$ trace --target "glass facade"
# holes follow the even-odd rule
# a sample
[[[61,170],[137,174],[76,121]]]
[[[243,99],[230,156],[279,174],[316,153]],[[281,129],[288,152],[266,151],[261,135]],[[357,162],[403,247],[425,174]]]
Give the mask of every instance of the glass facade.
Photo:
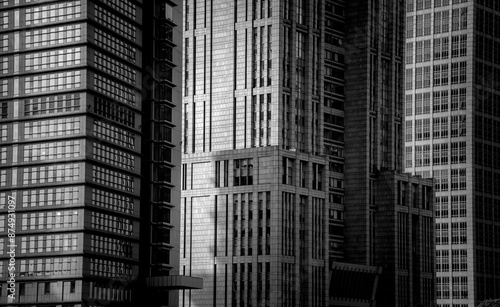
[[[204,290],[193,293],[185,291],[180,294],[181,305],[218,306],[230,305],[285,306],[325,306],[329,304],[328,271],[335,261],[356,263],[366,269],[368,285],[376,279],[377,265],[390,266],[395,254],[377,252],[387,247],[380,237],[394,235],[383,230],[396,225],[396,219],[379,218],[382,210],[408,212],[408,202],[401,208],[387,195],[379,195],[377,191],[394,192],[383,185],[395,186],[396,180],[410,182],[421,190],[429,189],[429,181],[394,177],[403,167],[402,111],[403,35],[398,30],[404,23],[402,1],[379,1],[373,7],[369,1],[229,1],[216,2],[190,0],[184,2],[183,109],[181,231],[181,274],[206,275]],[[432,259],[432,231],[423,232],[419,225],[428,225],[433,212],[418,202],[417,217],[400,227],[415,236],[411,244],[423,244],[415,238],[426,237],[425,250],[412,259],[425,259],[426,271],[413,281],[425,284],[422,300],[428,306],[433,299]],[[407,271],[405,284],[398,283],[388,290],[395,293],[409,284]],[[397,303],[382,297],[380,305],[391,306]],[[380,172],[390,171],[392,175],[379,179]],[[421,77],[423,85],[431,82],[430,78]],[[416,297],[410,304],[418,304],[420,297]],[[411,266],[408,270],[417,271],[421,267]]]

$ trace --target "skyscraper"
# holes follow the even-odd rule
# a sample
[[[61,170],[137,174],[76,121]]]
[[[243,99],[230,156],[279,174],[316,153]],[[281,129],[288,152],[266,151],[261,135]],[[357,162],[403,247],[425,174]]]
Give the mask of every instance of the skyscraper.
[[[431,1],[407,1],[406,41],[406,105],[405,162],[407,172],[435,178],[436,230],[436,282],[438,306],[475,306],[483,299],[500,297],[500,227],[499,153],[499,86],[500,1],[435,0]]]
[[[344,283],[343,277],[361,270],[366,288],[361,306],[370,306],[375,298],[369,289],[381,267],[385,287],[378,298],[383,306],[420,303],[429,307],[433,302],[433,271],[432,189],[430,181],[402,174],[402,72],[404,8],[402,1],[381,1],[377,4],[365,1],[204,1],[190,0],[185,2],[184,62],[183,151],[181,215],[181,274],[204,277],[204,290],[196,293],[183,292],[180,298],[181,305],[206,306],[245,305],[249,302],[258,306],[326,306],[330,301],[332,286],[328,272],[334,266],[336,271],[334,283]],[[333,288],[336,307],[349,303],[349,297]]]
[[[182,33],[177,25],[182,25],[182,6],[176,6],[175,1],[109,1],[56,1],[2,0],[0,4],[0,62],[0,235],[0,304],[38,305],[74,307],[116,304],[137,306],[138,293],[132,292],[146,284],[158,289],[165,289],[169,286],[189,286],[187,278],[169,279],[160,276],[176,274],[178,261],[179,192],[176,188],[179,170],[180,116],[174,116],[180,109],[181,61]],[[13,291],[7,288],[7,268],[11,258],[7,233],[11,228],[15,230],[15,301],[6,296]],[[16,199],[16,225],[7,222],[8,199]],[[176,295],[169,303],[176,303]]]

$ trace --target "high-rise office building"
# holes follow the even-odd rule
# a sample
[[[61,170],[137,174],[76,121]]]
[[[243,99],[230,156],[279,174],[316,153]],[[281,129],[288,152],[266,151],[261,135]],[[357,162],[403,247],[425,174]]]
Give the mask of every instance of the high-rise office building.
[[[404,1],[270,1],[209,1],[185,0],[184,38],[184,76],[182,196],[181,201],[181,274],[201,276],[204,280],[204,290],[194,293],[182,292],[179,303],[184,306],[226,306],[230,305],[287,306],[345,306],[355,302],[361,306],[372,306],[376,298],[383,307],[419,303],[430,307],[433,302],[433,272],[432,185],[429,181],[402,174],[402,98]],[[362,294],[337,290],[336,284],[346,283],[357,279],[363,286]],[[380,272],[383,290],[375,297],[373,290]]]
[[[500,62],[500,1],[452,0],[436,0],[432,1],[406,1],[406,92],[405,155],[406,171],[426,177],[433,177],[435,181],[436,239],[436,294],[439,307],[452,306],[475,306],[484,299],[500,297],[500,191],[498,183],[500,176],[499,152],[500,148],[499,68]]]
[[[189,286],[193,279],[168,277],[177,273],[180,192],[176,183],[180,177],[180,115],[181,89],[182,7],[179,1],[58,1],[2,0],[0,7],[0,179],[0,304],[22,306],[62,306],[67,307],[109,305],[136,306],[144,293],[154,294],[158,290]],[[15,287],[8,286],[8,264],[12,262],[7,234],[11,228],[15,230]],[[15,225],[8,220],[8,199],[15,199],[17,216]],[[178,298],[162,294],[163,304],[174,305]],[[148,284],[150,292],[134,293],[134,289],[143,289]],[[15,290],[15,300],[7,297]]]

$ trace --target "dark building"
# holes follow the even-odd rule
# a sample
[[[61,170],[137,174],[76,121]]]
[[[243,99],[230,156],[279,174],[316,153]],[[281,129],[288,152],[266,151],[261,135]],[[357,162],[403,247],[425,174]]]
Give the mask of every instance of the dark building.
[[[144,293],[135,290],[157,291],[199,285],[199,280],[182,277],[164,277],[178,274],[179,220],[180,118],[181,94],[182,7],[179,1],[52,1],[0,0],[0,85],[0,283],[0,304],[22,306],[61,306],[68,307],[109,305],[136,306]],[[15,301],[9,298],[7,266],[10,260],[7,233],[12,226],[15,230]],[[16,202],[16,224],[9,223],[7,214],[9,197]],[[162,305],[175,305],[178,297],[161,293]]]
[[[205,283],[204,290],[194,293],[184,292],[179,299],[184,306],[219,306],[228,305],[288,306],[350,306],[353,293],[343,293],[336,289],[356,276],[364,284],[358,306],[402,306],[420,304],[431,307],[434,302],[432,200],[432,181],[403,175],[402,105],[403,101],[404,1],[211,1],[185,0],[184,48],[183,153],[181,215],[181,274],[203,276]],[[423,249],[407,255],[403,251],[410,247]]]
[[[369,2],[360,0],[346,2],[345,7],[345,87],[345,217],[345,261],[361,264],[383,267],[377,292],[377,304],[384,306],[412,306],[418,304],[425,306],[433,306],[434,302],[433,221],[432,181],[407,176],[403,173],[403,137],[402,132],[403,112],[403,72],[405,8],[403,1],[387,1]]]

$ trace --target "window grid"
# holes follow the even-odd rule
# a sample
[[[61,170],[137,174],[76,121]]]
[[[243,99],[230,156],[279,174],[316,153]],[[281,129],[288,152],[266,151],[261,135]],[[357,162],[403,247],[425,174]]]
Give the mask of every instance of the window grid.
[[[412,64],[413,62],[413,51],[414,43],[412,42],[407,42],[406,45],[405,56],[406,54],[406,64]]]
[[[55,73],[43,75],[39,75],[25,78],[25,90],[26,94],[41,93],[50,91],[63,90],[78,88],[81,86],[81,71],[69,71],[67,72]]]
[[[81,6],[80,1],[72,1],[68,2],[58,3],[51,5],[38,6],[36,7],[26,9],[26,26],[35,25],[52,22],[75,19],[81,17]]]
[[[406,95],[405,104],[405,114],[406,116],[410,116],[413,115],[413,97],[410,93],[409,95]]]
[[[449,95],[447,90],[443,91],[434,91],[433,94],[433,113],[446,112],[448,112],[449,106]]]
[[[27,277],[63,275],[76,275],[81,264],[81,257],[62,257],[58,258],[49,258],[27,259],[20,259],[20,277]]]
[[[65,205],[75,205],[79,204],[79,187],[66,187],[62,188],[51,188],[28,190],[23,190],[22,195],[23,200],[22,205],[23,208],[30,207],[58,206]]]
[[[112,210],[113,211],[131,214],[135,213],[134,212],[134,203],[132,198],[123,195],[101,190],[96,189],[92,189],[92,204],[96,206]]]
[[[25,68],[27,71],[44,69],[60,67],[78,65],[81,63],[81,48],[70,48],[68,49],[63,49],[37,53],[29,54],[26,55],[25,64]]]
[[[466,142],[452,142],[451,145],[451,163],[454,164],[465,163],[466,161]]]
[[[24,145],[23,159],[25,162],[40,161],[59,159],[75,158],[80,156],[80,148],[81,144],[79,140],[72,140],[70,141],[66,141],[46,143],[41,143],[29,145]]]
[[[7,147],[0,147],[0,164],[6,164],[7,162]]]
[[[8,51],[9,49],[9,35],[7,34],[3,35],[0,35],[0,50],[3,51]]]
[[[405,148],[405,167],[408,168],[412,167],[413,157],[413,147],[409,146]]]
[[[467,242],[467,222],[452,222],[451,225],[452,233],[451,231],[452,237],[452,244],[466,244]]]
[[[449,214],[449,200],[448,196],[441,196],[435,198],[436,208],[436,218],[448,218]]]
[[[136,8],[134,4],[124,0],[101,0],[101,2],[113,8],[128,17],[132,19],[136,19]]]
[[[22,230],[35,230],[48,229],[71,228],[77,228],[79,223],[78,222],[78,216],[79,212],[75,210],[66,210],[62,211],[56,211],[40,212],[25,214],[21,215],[22,226]]]
[[[125,191],[130,192],[134,192],[134,177],[132,176],[121,173],[100,167],[96,166],[93,166],[93,178],[94,182],[100,184]]]
[[[7,57],[2,57],[4,58],[0,58],[0,73],[3,74],[7,74],[9,71],[9,62]]]
[[[413,122],[410,120],[409,120],[405,122],[405,141],[408,142],[412,142],[413,138]]]
[[[117,261],[90,258],[90,274],[96,276],[108,278],[128,279],[132,279],[134,274],[133,266],[130,264]]]
[[[135,148],[135,134],[107,123],[95,120],[93,130],[95,136],[104,140],[129,148]]]
[[[0,186],[5,187],[7,184],[7,170],[5,169],[1,170],[0,171]]]
[[[81,27],[80,23],[75,25],[71,25],[42,29],[38,30],[26,31],[25,35],[26,45],[27,49],[31,48],[42,47],[59,44],[63,44],[76,42],[81,40]]]
[[[95,212],[91,212],[91,227],[95,229],[129,236],[133,235],[133,224],[132,220],[103,213]]]
[[[124,80],[128,83],[135,84],[136,78],[136,73],[134,69],[115,60],[97,51],[94,52],[95,61],[95,65],[101,70],[107,73]]]
[[[413,88],[413,69],[411,68],[407,69],[406,68],[405,75],[405,89],[408,90],[412,90]]]
[[[3,11],[5,12],[0,12],[0,28],[3,29],[7,29],[9,26],[9,11]]]
[[[440,38],[435,38],[434,41],[434,60],[447,59],[449,58],[449,37],[442,37]]]
[[[80,110],[80,94],[64,94],[66,95],[51,96],[24,100],[24,116],[41,115],[55,113],[63,113]]]
[[[466,136],[466,115],[453,115],[455,116],[451,116],[451,137],[457,137]]]
[[[27,236],[21,237],[21,254],[32,253],[45,253],[49,252],[72,251],[76,251],[78,242],[78,234],[74,233],[75,234],[61,234],[49,235]]]
[[[134,155],[127,153],[122,150],[112,148],[98,143],[93,143],[93,158],[106,163],[107,164],[123,168],[130,170],[135,170],[135,159]]]
[[[80,179],[80,165],[76,163],[71,164],[66,164],[52,165],[32,167],[27,167],[23,169],[23,185],[36,184],[50,183],[57,182],[62,182],[75,181]]]
[[[135,125],[135,116],[133,111],[120,105],[116,103],[96,97],[94,99],[94,109],[96,113],[110,119],[133,128]]]
[[[95,4],[95,19],[106,28],[111,29],[121,35],[133,41],[135,40],[136,36],[136,30],[134,26],[130,23],[125,21],[113,13]]]
[[[449,132],[448,123],[448,117],[434,117],[433,120],[433,138],[436,139],[444,138],[448,138],[448,130]]]
[[[465,195],[453,195],[451,197],[452,213],[452,217],[466,217],[467,213],[467,196]]]
[[[116,100],[132,106],[136,106],[136,95],[133,89],[126,87],[115,82],[109,79],[99,75],[95,74],[94,77],[94,85],[95,89],[101,93],[110,97]]]
[[[95,29],[95,41],[99,47],[103,48],[134,63],[135,63],[136,49],[130,45],[125,43],[113,36],[98,29]]]
[[[98,235],[91,235],[91,252],[94,252],[109,255],[120,257],[132,258],[132,252],[133,248],[131,242],[123,240],[124,239],[111,238]]]
[[[448,245],[449,243],[449,224],[447,223],[437,223],[436,226],[436,245]]]
[[[442,143],[438,144],[433,144],[433,165],[447,165],[448,163],[448,143]]]
[[[70,117],[68,118],[61,118],[28,122],[25,123],[24,132],[24,139],[33,139],[51,137],[69,135],[80,134],[80,117]]]
[[[462,88],[458,89],[452,89],[451,92],[451,111],[461,110],[465,110],[466,108],[466,99],[467,93],[466,88]]]
[[[447,191],[448,189],[448,181],[449,183],[448,176],[448,171],[449,170],[446,169],[442,170],[434,170],[433,172],[433,176],[435,180],[435,188],[436,192],[443,191]]]
[[[0,95],[3,97],[5,97],[9,95],[9,79],[5,79],[0,81],[0,90],[1,88]]]

